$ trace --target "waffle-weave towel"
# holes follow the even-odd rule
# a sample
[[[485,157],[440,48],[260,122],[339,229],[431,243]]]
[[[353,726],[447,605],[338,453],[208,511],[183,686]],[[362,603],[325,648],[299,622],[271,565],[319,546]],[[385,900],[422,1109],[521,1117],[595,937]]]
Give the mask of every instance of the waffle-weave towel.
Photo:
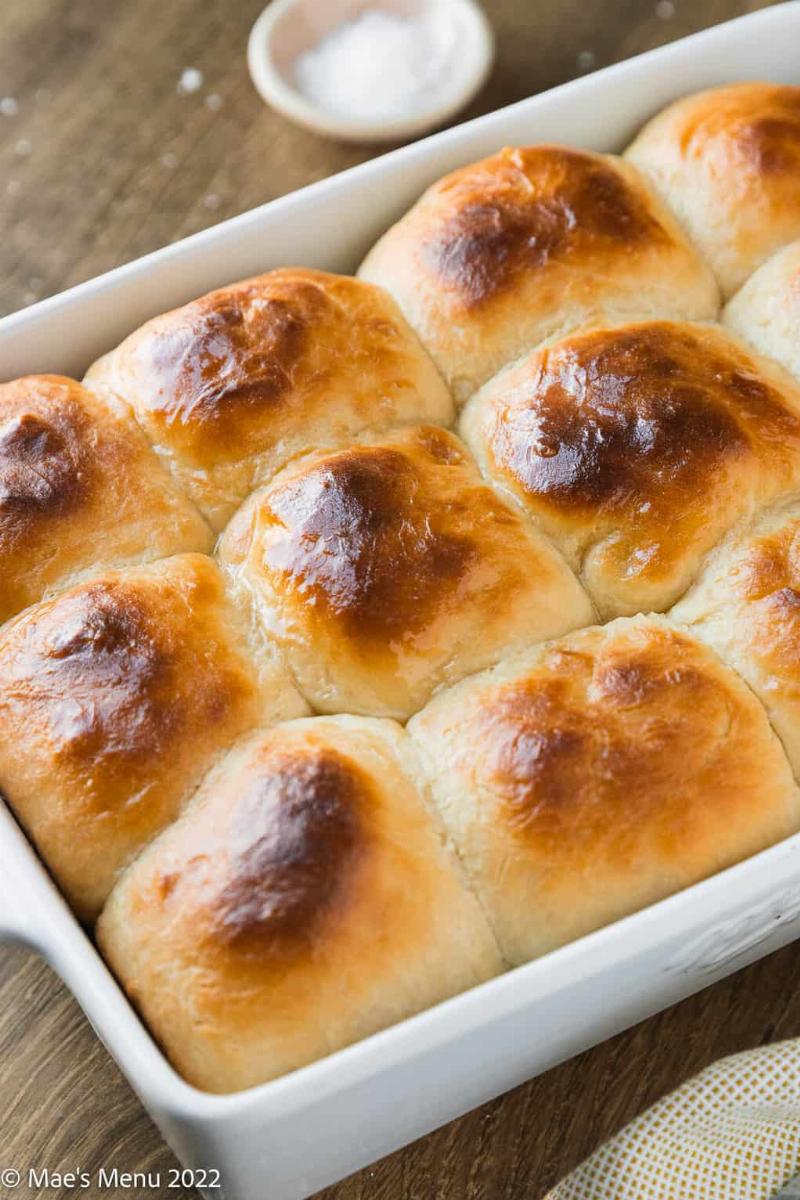
[[[800,1168],[800,1040],[774,1044],[721,1060],[656,1104],[600,1149],[548,1195],[547,1200],[770,1200]]]

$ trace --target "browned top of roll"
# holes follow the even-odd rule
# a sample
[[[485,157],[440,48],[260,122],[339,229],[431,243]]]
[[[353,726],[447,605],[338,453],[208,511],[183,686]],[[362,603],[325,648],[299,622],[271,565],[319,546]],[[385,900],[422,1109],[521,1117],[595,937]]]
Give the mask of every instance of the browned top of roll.
[[[541,525],[560,540],[575,561],[583,561],[588,584],[604,610],[631,612],[639,608],[664,607],[689,584],[701,557],[732,523],[758,502],[800,480],[800,393],[788,376],[750,354],[743,345],[716,328],[662,322],[613,327],[573,336],[531,355],[492,382],[464,417],[468,438],[483,443],[489,470],[512,487]]]
[[[285,723],[236,747],[208,777],[188,811],[133,864],[111,896],[98,926],[100,942],[130,996],[140,1007],[175,1064],[195,1084],[218,1092],[249,1086],[306,1063],[498,971],[500,959],[478,904],[466,889],[412,780],[413,754],[403,731],[393,723],[338,716]]]
[[[725,746],[732,715],[732,697],[720,684],[720,675],[686,637],[655,626],[639,643],[596,632],[548,653],[540,666],[526,677],[498,689],[478,711],[467,732],[482,749],[476,769],[490,781],[498,802],[498,820],[516,839],[552,862],[552,855],[575,866],[588,854],[618,868],[626,862],[632,842],[654,819],[666,834],[685,819],[693,804],[687,800],[687,780],[697,797],[725,796],[747,748],[743,741],[732,759],[721,762],[716,750]],[[683,783],[676,788],[676,771]]]
[[[451,400],[438,374],[391,298],[377,287],[356,279],[302,268],[283,268],[225,287],[148,322],[90,370],[86,381],[129,402],[153,442],[187,473],[187,485],[218,528],[252,488],[296,453],[367,427],[412,419],[450,420]]]
[[[709,168],[725,166],[757,176],[795,175],[800,165],[800,87],[756,82],[736,84],[700,93],[678,103],[672,111],[681,111],[680,150],[685,158],[709,156]]]
[[[129,784],[131,770],[151,768],[157,756],[179,737],[196,735],[253,691],[252,682],[214,652],[219,649],[219,629],[212,609],[220,600],[217,581],[210,575],[211,561],[200,559],[197,564],[206,575],[173,595],[153,590],[148,581],[94,580],[31,612],[2,643],[2,707],[18,716],[24,712],[29,725],[47,727],[59,760],[84,775],[104,776],[108,783]],[[198,689],[191,681],[198,648],[203,646],[204,686]],[[92,799],[101,811],[117,802],[105,788],[92,790]]]
[[[173,485],[135,426],[122,420],[73,380],[55,376],[28,376],[0,386],[0,622],[73,575],[92,566],[108,566],[128,559],[155,557],[184,549],[209,549],[210,533],[196,512]]]
[[[388,444],[354,446],[314,462],[271,491],[262,519],[274,526],[275,536],[267,540],[265,562],[297,600],[310,603],[349,638],[381,648],[397,637],[409,638],[430,623],[442,607],[457,603],[458,587],[474,569],[485,547],[480,536],[481,524],[497,522],[499,534],[517,524],[513,514],[478,484],[474,507],[467,492],[460,498],[447,493],[469,467],[469,459],[454,437],[444,431],[425,426]],[[512,559],[507,565],[509,581],[518,569]]]
[[[293,668],[314,704],[324,704],[315,682],[333,676],[344,689],[336,698],[339,709],[371,712],[369,698],[383,694],[381,712],[405,717],[423,702],[446,667],[461,673],[492,662],[507,643],[561,632],[591,619],[591,607],[565,565],[544,539],[537,538],[517,509],[486,486],[464,446],[454,435],[433,426],[417,426],[327,454],[314,455],[293,464],[239,512],[224,536],[221,553],[227,563],[243,564],[246,577],[273,611],[269,624],[285,637]],[[359,693],[360,675],[367,675],[370,688]]]
[[[563,146],[545,144],[509,149],[452,173],[430,187],[414,207],[382,237],[361,265],[360,274],[390,290],[449,382],[457,400],[464,400],[493,374],[547,338],[580,326],[640,315],[692,319],[715,316],[719,297],[711,272],[688,243],[680,227],[639,172],[621,159]]]
[[[22,379],[0,386],[0,401],[3,423],[0,433],[0,477],[2,481],[2,508],[0,514],[2,532],[7,539],[21,536],[21,530],[54,513],[66,512],[75,507],[90,489],[98,487],[89,435],[91,421],[89,412],[79,399],[83,390],[70,380],[49,376]],[[103,447],[108,459],[113,459],[115,446]]]
[[[496,797],[495,821],[528,854],[534,856],[553,889],[596,862],[613,873],[627,870],[633,856],[644,853],[662,855],[668,863],[710,848],[728,813],[750,804],[751,789],[763,765],[753,757],[753,737],[757,728],[765,740],[768,731],[756,706],[727,683],[725,671],[704,648],[679,632],[653,624],[629,631],[617,625],[581,634],[548,652],[530,674],[491,691],[464,723],[464,745],[479,748],[472,768]]]
[[[677,101],[648,123],[627,152],[627,157],[650,173],[715,268],[726,295],[730,295],[769,254],[800,235],[800,200],[796,184],[800,163],[800,87],[757,82],[747,82],[704,91]]]
[[[239,457],[244,442],[257,444],[264,416],[291,404],[304,365],[316,356],[320,339],[331,362],[350,348],[353,331],[345,311],[337,303],[332,284],[323,285],[315,272],[281,270],[218,290],[151,322],[139,344],[140,367],[147,371],[149,388],[141,400],[158,423],[167,428],[188,448],[222,457]],[[373,351],[380,356],[387,330],[373,329]]]
[[[168,923],[171,911],[180,914],[191,911],[196,936],[205,951],[252,962],[257,971],[281,969],[323,937],[326,925],[342,915],[357,893],[359,865],[369,853],[371,833],[363,812],[374,801],[369,780],[353,760],[327,746],[304,752],[294,749],[263,750],[251,761],[249,773],[236,779],[240,787],[226,789],[226,804],[200,808],[176,856],[171,856],[165,870],[152,876],[137,900],[143,907],[158,907]]]
[[[624,247],[627,253],[640,242],[669,243],[669,234],[655,217],[645,192],[637,192],[609,158],[562,146],[542,145],[505,149],[498,154],[448,175],[425,195],[430,230],[421,243],[420,260],[447,292],[451,308],[480,306],[511,286],[522,272],[548,267],[554,260],[587,255],[617,254]]]
[[[786,760],[759,703],[742,681],[702,644],[659,619],[636,617],[577,632],[440,695],[410,723],[409,730],[426,751],[440,808],[510,960],[519,961],[655,900],[783,837],[800,823],[800,804]]]
[[[280,710],[282,685],[293,695],[278,671],[254,663],[236,612],[228,606],[220,573],[211,559],[195,554],[168,559],[133,573],[109,573],[30,609],[7,627],[0,641],[0,718],[6,747],[0,750],[0,785],[68,893],[82,911],[90,911],[104,896],[125,858],[174,816],[193,784],[221,749],[262,715],[268,720],[271,701],[261,693],[260,670],[275,690],[274,706]],[[303,709],[284,700],[290,716]]]

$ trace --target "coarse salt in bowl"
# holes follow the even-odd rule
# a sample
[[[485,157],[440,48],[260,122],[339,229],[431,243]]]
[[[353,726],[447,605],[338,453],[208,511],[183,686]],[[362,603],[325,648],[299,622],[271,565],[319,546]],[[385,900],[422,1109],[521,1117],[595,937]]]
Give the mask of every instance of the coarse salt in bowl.
[[[444,122],[475,95],[488,75],[493,59],[493,37],[485,15],[475,0],[325,0],[274,0],[254,24],[248,47],[248,63],[255,86],[267,103],[301,125],[349,141],[390,141],[411,137]]]

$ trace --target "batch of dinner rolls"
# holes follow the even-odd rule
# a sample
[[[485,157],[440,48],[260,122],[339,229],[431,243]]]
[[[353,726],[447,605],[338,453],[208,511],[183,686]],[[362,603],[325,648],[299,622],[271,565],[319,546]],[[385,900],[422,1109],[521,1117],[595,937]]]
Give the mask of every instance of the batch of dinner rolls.
[[[0,385],[0,789],[166,1054],[190,1084],[218,1093],[250,1087],[297,1068],[720,871],[800,829],[800,88],[748,82],[684,98],[652,119],[621,158],[550,144],[504,149],[437,182],[371,249],[355,278],[290,266],[228,286],[148,322],[90,368],[83,382],[41,375]]]

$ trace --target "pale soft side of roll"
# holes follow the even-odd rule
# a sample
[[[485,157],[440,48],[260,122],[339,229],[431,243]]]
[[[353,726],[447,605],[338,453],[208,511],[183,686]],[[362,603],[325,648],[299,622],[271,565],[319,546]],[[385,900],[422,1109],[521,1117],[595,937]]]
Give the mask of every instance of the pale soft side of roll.
[[[217,1093],[246,1088],[302,1066],[497,974],[505,967],[487,923],[414,780],[414,755],[406,734],[393,722],[342,716],[289,722],[236,747],[207,779],[186,814],[140,856],[115,888],[97,926],[100,945],[116,974],[177,1068],[192,1084]]]
[[[489,478],[499,487],[512,492],[535,523],[556,542],[583,581],[603,618],[669,608],[695,579],[709,550],[736,524],[776,498],[800,487],[800,388],[789,374],[716,325],[646,321],[576,334],[526,356],[474,396],[462,414],[461,432]]]
[[[85,920],[95,917],[120,871],[150,838],[173,820],[202,777],[234,739],[254,727],[307,712],[274,648],[248,630],[247,620],[227,597],[224,578],[212,559],[202,555],[181,555],[147,566],[102,574],[28,610],[5,626],[0,637],[0,788],[73,906]]]
[[[800,502],[796,499],[762,513],[756,521],[727,538],[711,557],[699,581],[671,612],[671,618],[687,627],[691,633],[707,642],[745,678],[764,704],[788,754],[796,776],[800,779]]]
[[[361,277],[382,285],[392,293],[438,365],[459,403],[513,360],[545,340],[585,325],[639,318],[713,319],[719,308],[718,288],[708,267],[690,245],[673,216],[637,170],[619,158],[556,145],[504,149],[500,153],[456,171],[433,185],[412,209],[377,242],[358,271]]]
[[[759,702],[742,680],[706,646],[674,628],[663,618],[638,616],[583,630],[510,660],[437,696],[407,727],[430,777],[435,802],[508,961],[521,963],[653,903],[779,841],[800,829],[800,798],[788,762]]]
[[[298,268],[284,268],[219,289],[183,307],[152,319],[88,370],[86,384],[129,404],[151,442],[216,529],[220,530],[244,498],[293,456],[321,445],[345,441],[363,429],[423,420],[447,425],[453,420],[452,400],[438,372],[387,292],[353,278]]]
[[[778,361],[800,382],[800,241],[796,241],[777,253],[752,275],[724,309],[722,319],[726,326],[745,339],[758,351]]]
[[[419,426],[365,439],[344,449],[296,460],[263,491],[253,496],[231,523],[220,544],[221,562],[254,594],[256,610],[284,652],[302,691],[319,712],[346,711],[404,719],[423,705],[436,687],[493,664],[504,654],[593,621],[593,609],[585,593],[558,552],[531,527],[517,506],[488,488],[463,444],[453,435],[435,426]]]
[[[643,170],[675,213],[714,270],[725,297],[732,295],[755,269],[780,248],[800,237],[800,87],[755,82],[741,83],[692,94],[665,109],[646,125],[624,155],[631,163]]]
[[[212,532],[157,459],[133,419],[103,403],[72,379],[44,374],[22,378],[0,385],[0,623],[90,570],[152,560],[183,551],[210,551]]]

